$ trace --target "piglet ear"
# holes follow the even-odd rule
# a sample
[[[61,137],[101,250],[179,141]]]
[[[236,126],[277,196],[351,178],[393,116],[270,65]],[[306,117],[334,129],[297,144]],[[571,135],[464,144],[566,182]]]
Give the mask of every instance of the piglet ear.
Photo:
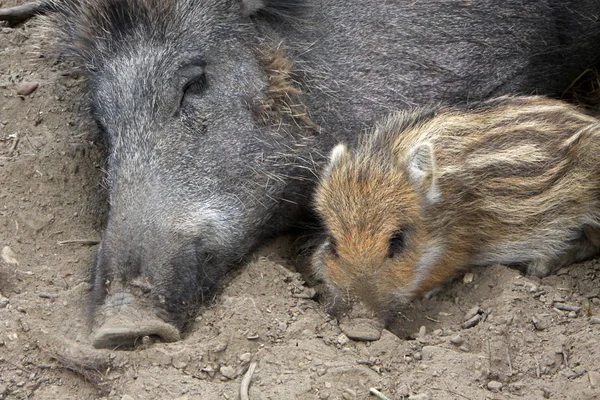
[[[347,162],[350,158],[350,153],[345,144],[337,144],[330,153],[329,162],[324,171],[324,176],[328,177],[332,174],[333,169],[345,162]]]
[[[431,203],[435,202],[439,199],[440,195],[436,180],[436,168],[435,157],[432,145],[428,143],[424,143],[414,147],[409,151],[406,164],[409,178],[414,186],[425,195],[427,200]]]

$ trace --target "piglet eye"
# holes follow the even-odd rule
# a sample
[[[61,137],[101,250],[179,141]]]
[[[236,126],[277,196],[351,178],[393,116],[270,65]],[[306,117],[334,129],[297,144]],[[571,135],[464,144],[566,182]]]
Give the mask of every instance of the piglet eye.
[[[329,252],[334,256],[336,257],[338,256],[337,251],[337,245],[335,240],[333,237],[329,237],[327,241],[326,247]]]
[[[389,242],[389,247],[387,255],[388,258],[392,258],[396,255],[400,254],[404,250],[406,243],[404,230],[396,230],[392,235]]]

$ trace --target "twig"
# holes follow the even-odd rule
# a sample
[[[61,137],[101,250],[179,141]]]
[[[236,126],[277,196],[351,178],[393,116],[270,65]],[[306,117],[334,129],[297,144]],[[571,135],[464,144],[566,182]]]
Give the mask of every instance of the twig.
[[[248,395],[249,387],[251,382],[252,376],[258,363],[255,361],[250,364],[248,371],[247,371],[242,380],[240,390],[240,399],[243,400],[249,400],[249,393]]]
[[[430,321],[435,323],[439,323],[440,321],[431,317],[427,316],[425,316],[425,320],[426,319]]]
[[[452,390],[446,381],[444,381],[445,387],[446,385],[446,390],[451,393],[460,397],[462,397],[466,399],[471,400],[471,398],[460,393],[454,390]]]
[[[534,358],[536,366],[536,377],[539,378],[540,378],[541,375],[540,366],[538,359],[535,356]]]
[[[19,141],[19,138],[15,136],[13,140],[13,142],[8,152],[8,155],[11,156],[12,156],[13,152],[14,152]]]
[[[389,398],[374,388],[370,388],[369,390],[370,394],[371,394],[377,397],[378,399],[383,400],[390,400]]]
[[[57,243],[58,245],[73,244],[78,244],[90,246],[100,243],[101,242],[97,240],[85,239],[73,239],[71,240],[58,241]]]
[[[510,354],[508,345],[506,348],[506,352],[507,360],[509,368],[509,376],[512,376],[513,374],[513,369]]]
[[[5,359],[0,359],[1,362],[4,362],[10,365],[15,368],[20,370],[28,374],[31,374],[31,371],[24,368],[12,362]]]

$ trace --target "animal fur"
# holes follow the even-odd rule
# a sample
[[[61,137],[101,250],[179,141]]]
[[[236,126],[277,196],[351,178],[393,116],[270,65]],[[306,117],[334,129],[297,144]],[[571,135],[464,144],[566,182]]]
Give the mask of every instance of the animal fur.
[[[377,126],[372,134],[366,136],[356,150],[349,150],[342,145],[336,147],[316,193],[315,206],[327,229],[329,237],[319,248],[313,259],[316,273],[328,283],[335,293],[355,293],[376,311],[385,312],[398,303],[433,290],[467,266],[499,263],[523,265],[529,275],[544,276],[564,265],[591,257],[600,250],[600,121],[565,103],[540,97],[505,97],[464,108],[444,108],[392,115]]]

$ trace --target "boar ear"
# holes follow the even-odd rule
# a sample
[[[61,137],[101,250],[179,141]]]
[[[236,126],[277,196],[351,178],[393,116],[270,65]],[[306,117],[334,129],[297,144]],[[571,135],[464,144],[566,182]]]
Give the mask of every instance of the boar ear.
[[[303,13],[307,6],[307,0],[242,0],[245,16],[260,15],[277,18],[296,17]]]
[[[335,167],[348,160],[350,156],[350,153],[347,148],[345,144],[337,144],[330,153],[329,162],[324,171],[324,175],[327,177],[330,176],[332,171]]]
[[[424,194],[430,203],[434,203],[438,200],[440,195],[436,180],[436,173],[435,156],[433,150],[432,145],[428,143],[424,143],[414,147],[409,151],[406,164],[409,178],[413,184]]]

